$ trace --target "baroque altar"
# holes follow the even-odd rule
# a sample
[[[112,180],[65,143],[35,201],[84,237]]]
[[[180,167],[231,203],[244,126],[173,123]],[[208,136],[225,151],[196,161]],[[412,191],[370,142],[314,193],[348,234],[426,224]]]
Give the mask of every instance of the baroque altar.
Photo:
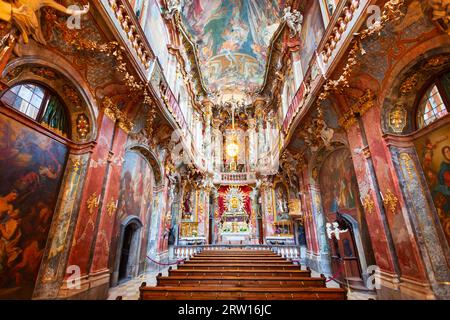
[[[239,187],[231,187],[226,191],[224,202],[226,209],[221,216],[219,226],[220,241],[223,243],[250,243],[252,235],[252,230],[250,222],[250,214],[245,211],[245,195]]]

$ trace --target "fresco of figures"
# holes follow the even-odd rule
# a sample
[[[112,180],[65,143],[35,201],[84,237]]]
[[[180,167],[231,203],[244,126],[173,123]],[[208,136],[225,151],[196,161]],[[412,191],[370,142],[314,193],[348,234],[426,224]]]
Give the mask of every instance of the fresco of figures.
[[[151,205],[151,195],[153,188],[153,177],[151,167],[145,158],[138,152],[131,151],[126,153],[124,165],[122,172],[122,176],[119,203],[119,216],[122,221],[126,216],[133,215],[139,217],[143,225],[145,225]]]
[[[309,1],[311,6],[308,10],[308,12],[304,19],[301,36],[302,50],[301,58],[303,73],[308,69],[308,65],[313,55],[321,40],[325,30],[323,20],[320,9],[319,1]]]
[[[323,163],[320,176],[320,182],[323,198],[323,206],[326,213],[330,213],[343,212],[355,215],[356,207],[356,196],[354,187],[356,186],[356,179],[349,151],[343,148],[332,153]]]
[[[424,174],[431,192],[436,209],[449,245],[450,243],[450,125],[447,125],[417,140],[415,143],[418,155],[420,159]]]
[[[118,205],[118,220],[115,227],[115,239],[113,243],[113,248],[118,245],[117,241],[119,237],[119,224],[129,216],[134,216],[139,218],[143,226],[143,231],[142,235],[144,243],[147,243],[151,212],[153,187],[154,182],[153,173],[150,165],[142,154],[137,151],[130,151],[125,154],[125,161],[122,170],[121,184]],[[139,263],[145,260],[145,256],[147,248],[143,246],[139,255],[140,258]]]
[[[162,66],[165,70],[167,68],[167,64],[169,59],[169,55],[167,47],[169,44],[169,34],[162,19],[160,9],[157,0],[146,0],[136,6],[141,9],[139,9],[141,15],[146,15],[141,20],[143,30]]]
[[[0,115],[0,174],[1,178],[0,189],[0,298],[5,297],[19,299],[27,299],[31,298],[43,255],[56,203],[66,161],[67,151],[65,146],[12,120]]]
[[[248,90],[253,90],[262,84],[268,49],[272,36],[279,26],[286,0],[261,1],[257,0],[182,0],[181,3],[183,19],[190,33],[194,38],[199,47],[200,62],[204,77],[211,90],[221,89],[225,91],[228,87],[241,88]]]

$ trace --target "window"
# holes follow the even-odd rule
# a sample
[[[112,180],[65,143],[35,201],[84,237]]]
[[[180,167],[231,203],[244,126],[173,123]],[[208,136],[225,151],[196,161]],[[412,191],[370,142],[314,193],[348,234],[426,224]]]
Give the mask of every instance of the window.
[[[448,105],[447,101],[448,83],[448,75],[439,79],[432,84],[423,97],[420,102],[418,110],[417,119],[419,129],[423,128],[429,125],[439,119],[448,114],[447,105]]]
[[[13,108],[46,127],[65,137],[69,137],[69,129],[70,127],[65,107],[57,96],[42,86],[32,83],[23,83],[15,86],[5,92],[1,99],[3,103]]]

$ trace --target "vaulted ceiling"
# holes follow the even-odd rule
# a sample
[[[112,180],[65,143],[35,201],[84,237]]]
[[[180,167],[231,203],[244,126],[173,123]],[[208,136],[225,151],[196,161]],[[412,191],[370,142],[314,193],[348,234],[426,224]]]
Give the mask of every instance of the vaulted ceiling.
[[[237,96],[256,91],[263,83],[267,58],[268,50],[272,36],[279,26],[286,0],[181,0],[183,24],[197,45],[199,57],[200,68],[208,90],[226,95]]]

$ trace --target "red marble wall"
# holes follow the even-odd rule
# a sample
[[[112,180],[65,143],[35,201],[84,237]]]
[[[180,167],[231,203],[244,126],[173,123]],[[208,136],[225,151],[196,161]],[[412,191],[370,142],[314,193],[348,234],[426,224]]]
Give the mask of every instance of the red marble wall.
[[[362,153],[356,153],[355,150],[358,150],[363,144],[360,129],[356,126],[354,126],[348,130],[347,135],[350,148],[352,151],[352,158],[358,183],[361,186],[366,186],[366,189],[369,190],[369,197],[373,202],[374,207],[370,213],[366,208],[365,213],[365,218],[369,227],[369,235],[371,239],[373,249],[376,262],[381,269],[391,273],[395,272],[393,253],[390,250],[388,243],[388,237],[384,228],[382,220],[380,208],[373,190],[375,188],[370,179],[371,174],[368,170],[368,165],[367,160]],[[360,195],[364,198],[368,193]]]
[[[121,159],[123,159],[125,155],[125,151],[124,146],[127,140],[127,134],[122,130],[117,130],[113,145],[111,162],[110,163],[108,175],[105,182],[106,188],[100,211],[100,219],[98,231],[95,244],[93,261],[91,268],[91,272],[94,273],[108,269],[108,261],[110,253],[110,247],[116,214],[116,211],[119,197],[119,193],[123,163]]]
[[[100,210],[98,206],[94,206],[89,209],[87,201],[95,196],[100,200],[104,183],[112,140],[115,124],[109,117],[102,116],[99,124],[97,144],[93,150],[81,200],[80,210],[74,234],[72,245],[69,256],[68,265],[74,265],[79,266],[82,275],[87,275],[89,271],[91,253],[93,249],[94,239],[97,228],[98,218]]]
[[[381,121],[373,121],[373,119],[381,119],[380,111],[380,107],[372,107],[363,117],[363,121],[377,180],[379,185],[380,190],[385,196],[390,190],[398,199],[398,204],[394,212],[390,210],[385,210],[390,230],[393,238],[400,269],[403,276],[419,280],[426,280],[427,278],[424,267],[414,235],[409,233],[409,226],[403,215],[406,211],[406,206],[401,195],[398,178],[395,172],[390,152],[382,137]]]

